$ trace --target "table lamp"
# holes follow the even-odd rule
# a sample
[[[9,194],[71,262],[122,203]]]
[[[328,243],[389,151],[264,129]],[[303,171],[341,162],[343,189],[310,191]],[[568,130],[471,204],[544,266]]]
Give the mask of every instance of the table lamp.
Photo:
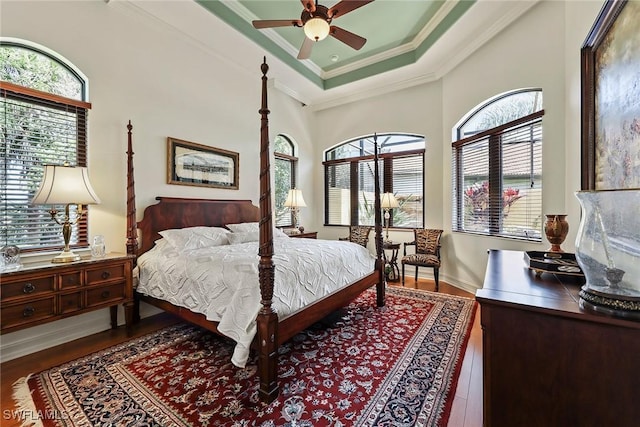
[[[389,237],[388,233],[389,231],[390,213],[390,209],[399,207],[399,204],[393,193],[384,193],[381,197],[381,207],[384,211],[384,215],[386,230],[385,241],[389,243]]]
[[[293,224],[294,228],[298,228],[298,212],[299,208],[307,206],[304,200],[301,190],[297,189],[290,189],[284,204],[284,206],[290,208],[293,216]]]
[[[99,204],[100,200],[91,186],[86,167],[73,167],[65,165],[46,165],[40,186],[31,202],[35,205],[65,205],[64,215],[61,221],[58,217],[58,209],[52,208],[48,211],[52,218],[57,224],[62,225],[62,231],[64,242],[64,248],[62,252],[51,260],[55,263],[65,263],[79,260],[80,256],[70,250],[69,245],[71,234],[71,226],[76,224],[82,217],[84,213],[82,206],[89,204]],[[77,213],[73,223],[70,218],[69,207],[73,204],[77,204]]]

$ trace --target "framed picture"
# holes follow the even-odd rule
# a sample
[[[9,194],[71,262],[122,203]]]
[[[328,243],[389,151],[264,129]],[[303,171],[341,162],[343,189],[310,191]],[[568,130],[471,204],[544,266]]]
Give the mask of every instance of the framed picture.
[[[640,188],[640,35],[637,24],[640,20],[640,1],[608,0],[603,7],[584,43],[581,52],[582,110],[582,135],[581,186],[583,190],[603,190]]]
[[[238,153],[169,137],[167,141],[168,151],[168,184],[199,186],[216,188],[239,189],[238,181],[239,157]]]

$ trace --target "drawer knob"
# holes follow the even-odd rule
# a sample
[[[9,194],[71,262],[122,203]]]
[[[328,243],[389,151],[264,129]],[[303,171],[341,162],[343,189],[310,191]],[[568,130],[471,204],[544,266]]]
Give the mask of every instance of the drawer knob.
[[[32,293],[36,290],[36,286],[31,283],[26,283],[23,288],[23,292],[24,294],[28,294]]]
[[[23,317],[29,317],[33,316],[35,312],[35,308],[31,306],[28,306],[24,308],[23,313]]]
[[[110,274],[110,272],[106,271],[104,271],[101,276],[103,278],[101,279],[105,279],[109,278]]]
[[[102,298],[105,299],[109,297],[110,293],[108,290],[106,290],[102,292],[101,295]]]

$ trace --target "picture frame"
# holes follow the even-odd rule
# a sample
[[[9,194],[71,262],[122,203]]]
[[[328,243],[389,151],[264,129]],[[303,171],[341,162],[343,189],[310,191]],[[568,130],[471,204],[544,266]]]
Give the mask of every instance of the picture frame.
[[[582,190],[608,190],[640,188],[640,105],[637,101],[640,97],[640,42],[640,34],[637,30],[637,23],[640,18],[640,1],[606,0],[581,49],[581,186]]]
[[[239,153],[170,137],[167,137],[167,143],[168,155],[167,176],[169,184],[196,186],[237,190],[239,186],[238,182],[239,172]]]

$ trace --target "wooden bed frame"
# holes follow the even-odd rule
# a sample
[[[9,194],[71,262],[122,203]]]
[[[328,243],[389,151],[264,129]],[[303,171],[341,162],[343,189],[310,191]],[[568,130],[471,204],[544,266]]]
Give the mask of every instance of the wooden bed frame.
[[[227,224],[259,221],[260,236],[259,245],[259,278],[262,307],[257,317],[257,333],[254,344],[258,352],[258,371],[260,378],[259,394],[262,401],[272,402],[278,396],[277,367],[278,346],[291,338],[296,334],[336,310],[346,305],[367,288],[376,285],[378,308],[385,305],[385,287],[383,271],[381,213],[378,162],[374,160],[375,194],[375,229],[376,259],[374,271],[345,287],[302,309],[280,319],[272,308],[274,280],[272,211],[271,204],[269,140],[267,97],[267,76],[268,66],[265,60],[261,66],[262,78],[261,131],[260,207],[253,206],[251,200],[211,200],[157,197],[158,203],[145,208],[143,219],[136,223],[136,218],[131,121],[127,126],[128,134],[127,225],[127,253],[139,256],[153,247],[155,241],[161,237],[158,233],[162,230],[195,226],[223,226]],[[141,300],[177,315],[185,320],[217,333],[217,322],[207,321],[205,316],[157,299],[136,293],[136,319],[139,312],[137,306]],[[138,229],[140,230],[141,241],[138,245]],[[375,160],[377,160],[377,143],[375,147]]]

